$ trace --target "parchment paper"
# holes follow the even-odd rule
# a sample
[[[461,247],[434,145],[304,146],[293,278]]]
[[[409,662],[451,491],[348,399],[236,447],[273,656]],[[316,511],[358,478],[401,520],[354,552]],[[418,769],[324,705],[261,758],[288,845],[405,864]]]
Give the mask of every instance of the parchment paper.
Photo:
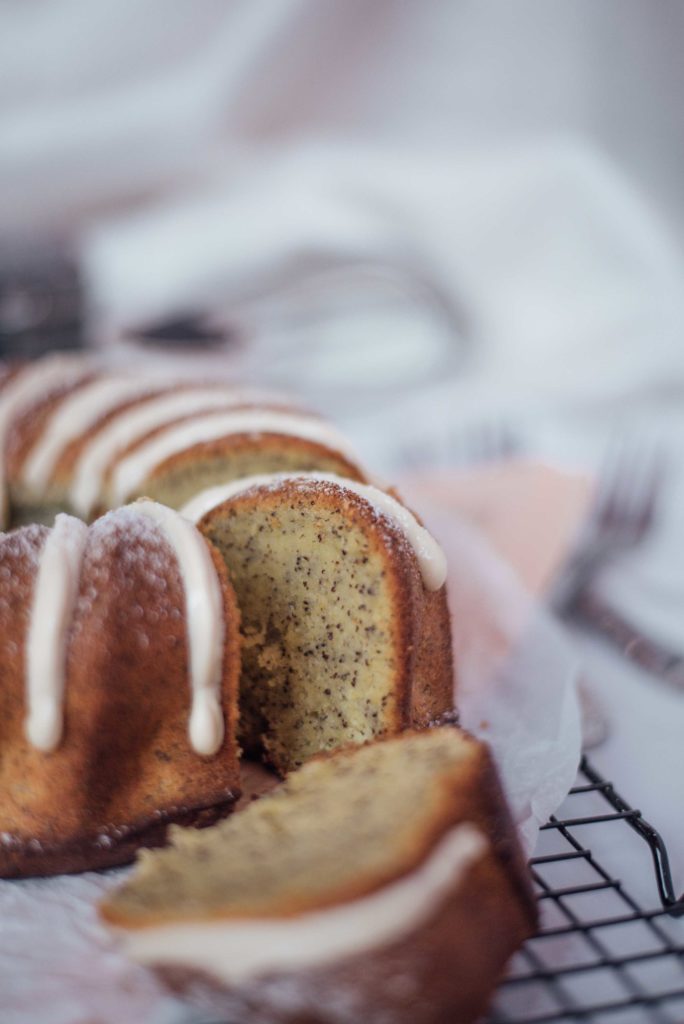
[[[524,589],[512,569],[496,558],[480,534],[466,523],[423,507],[422,511],[446,549],[450,567],[449,587],[458,680],[458,699],[463,725],[491,744],[526,851],[531,852],[539,826],[557,806],[573,782],[580,754],[580,723],[575,690],[576,662],[558,629]],[[184,1019],[185,1010],[166,995],[148,972],[125,962],[97,922],[95,907],[100,895],[124,876],[125,869],[106,873],[0,883],[0,1021],[4,1024],[163,1024]]]

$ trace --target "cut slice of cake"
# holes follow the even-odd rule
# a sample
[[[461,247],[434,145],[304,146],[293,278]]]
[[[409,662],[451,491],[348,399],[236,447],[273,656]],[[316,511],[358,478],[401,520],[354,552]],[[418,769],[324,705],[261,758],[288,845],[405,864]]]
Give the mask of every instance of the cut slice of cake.
[[[241,680],[241,740],[251,755],[263,753],[280,774],[297,767],[318,752],[431,723],[453,707],[453,670],[443,554],[435,541],[399,501],[376,488],[324,473],[252,477],[201,493],[182,510],[223,555],[241,607],[243,634],[243,670]]]
[[[141,855],[136,871],[101,907],[102,918],[116,929],[130,958],[158,969],[168,983],[223,1019],[267,1022],[434,1024],[474,1021],[481,1014],[510,955],[535,928],[536,914],[527,873],[488,748],[454,727],[442,727],[346,749],[312,760],[275,791],[204,834],[174,828],[169,849]]]

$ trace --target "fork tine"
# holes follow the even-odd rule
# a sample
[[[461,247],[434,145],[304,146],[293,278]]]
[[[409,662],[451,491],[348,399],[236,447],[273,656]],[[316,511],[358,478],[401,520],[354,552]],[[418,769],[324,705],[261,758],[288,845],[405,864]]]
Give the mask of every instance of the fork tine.
[[[606,565],[635,546],[646,537],[657,515],[662,479],[666,464],[662,453],[652,447],[621,445],[612,447],[605,458],[592,505],[576,550],[559,576],[551,599],[554,607],[563,614],[578,608],[578,601]]]
[[[655,490],[656,476],[655,457],[652,451],[646,449],[641,452],[634,473],[634,480],[629,497],[626,514],[630,516],[636,530],[641,531],[645,530],[653,520],[655,503]]]
[[[452,439],[452,448],[457,445],[462,449],[467,461],[472,463],[504,460],[511,457],[520,447],[519,440],[509,425],[499,420],[492,419],[483,421],[471,427],[457,438]]]
[[[616,448],[612,445],[603,461],[603,465],[599,473],[598,485],[594,500],[594,514],[599,524],[609,528],[614,518],[615,510],[620,504],[620,488],[622,487],[625,474],[622,465],[624,458],[624,446],[620,445]]]
[[[641,534],[652,528],[657,514],[658,498],[662,488],[665,466],[665,461],[661,451],[654,448],[645,458],[641,470],[641,489],[639,494],[635,492],[633,514]]]
[[[433,467],[468,466],[511,458],[521,447],[520,441],[510,426],[504,422],[496,419],[490,419],[437,434],[430,440],[425,437],[418,439],[414,438],[402,446],[401,455],[403,465],[410,469]]]
[[[607,459],[607,469],[601,472],[601,480],[594,504],[596,520],[601,530],[619,532],[626,538],[631,537],[636,541],[650,529],[654,522],[664,469],[664,461],[659,451],[649,447],[632,447],[621,443],[616,454],[610,453]]]

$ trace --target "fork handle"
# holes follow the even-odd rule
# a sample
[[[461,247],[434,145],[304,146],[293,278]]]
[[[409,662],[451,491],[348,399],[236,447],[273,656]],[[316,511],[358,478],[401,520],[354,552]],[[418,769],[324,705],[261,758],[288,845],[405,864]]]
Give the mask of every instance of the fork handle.
[[[646,635],[627,618],[613,608],[598,594],[591,588],[587,588],[577,596],[569,612],[573,616],[600,633],[621,650],[624,656],[650,673],[684,690],[684,656],[669,649],[664,645]]]

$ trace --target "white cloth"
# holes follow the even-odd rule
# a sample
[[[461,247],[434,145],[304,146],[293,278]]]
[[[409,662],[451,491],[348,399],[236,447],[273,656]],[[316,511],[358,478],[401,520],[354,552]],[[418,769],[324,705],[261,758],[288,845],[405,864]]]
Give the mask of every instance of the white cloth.
[[[664,1],[655,20],[648,0],[575,0],[543,7],[531,0],[444,4],[329,0],[236,0],[230,6],[208,0],[122,0],[114,6],[59,0],[47,5],[3,5],[0,16],[0,224],[4,230],[52,230],[73,237],[83,256],[96,328],[109,338],[140,320],[198,307],[229,307],[233,323],[252,338],[256,366],[268,366],[279,323],[263,319],[263,301],[284,278],[306,279],[313,267],[349,260],[398,269],[405,289],[421,281],[461,335],[463,393],[484,380],[524,395],[601,397],[681,384],[684,375],[682,259],[669,227],[684,224],[679,181],[681,132],[658,129],[679,121],[684,72],[678,57],[684,26],[682,5]],[[338,350],[349,350],[352,366],[362,345],[332,331],[323,314],[317,327],[319,357],[332,359],[326,375],[345,377]],[[281,372],[319,384],[310,349],[299,350],[292,332]],[[404,385],[416,380],[423,336],[403,345],[394,322],[396,362],[404,361]],[[388,365],[377,319],[354,324],[367,349],[379,348],[375,366]],[[445,377],[445,360],[433,356],[432,377]],[[298,300],[300,313],[311,304],[307,294]]]
[[[298,268],[302,279],[326,265],[380,266],[403,276],[406,289],[422,281],[448,310],[453,324],[460,325],[465,350],[464,379],[537,399],[582,396],[583,401],[684,381],[684,355],[679,332],[684,319],[684,266],[666,231],[607,163],[575,142],[559,141],[461,156],[407,156],[400,153],[309,147],[270,159],[265,167],[251,165],[228,184],[171,204],[160,204],[128,219],[93,228],[83,247],[94,301],[106,322],[127,326],[189,308],[227,307],[244,330],[258,314],[258,302]],[[305,371],[293,340],[293,381]],[[366,324],[366,346],[376,344]]]

